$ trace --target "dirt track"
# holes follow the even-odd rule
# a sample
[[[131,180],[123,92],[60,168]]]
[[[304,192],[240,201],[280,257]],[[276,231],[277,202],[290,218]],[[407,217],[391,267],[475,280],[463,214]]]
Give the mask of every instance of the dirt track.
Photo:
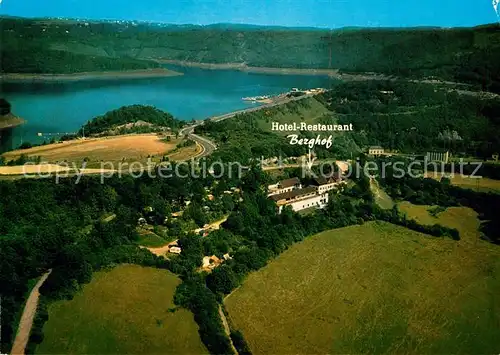
[[[0,167],[0,175],[14,175],[35,174],[47,174],[56,173],[67,172],[71,170],[69,167],[65,167],[53,164],[41,164],[39,165],[33,165],[11,166],[4,166]]]
[[[30,295],[25,305],[20,321],[17,334],[13,344],[11,354],[16,355],[25,354],[25,350],[29,337],[38,305],[39,295],[40,297],[39,289],[45,281],[49,275],[51,270],[42,276],[35,286],[32,290]]]

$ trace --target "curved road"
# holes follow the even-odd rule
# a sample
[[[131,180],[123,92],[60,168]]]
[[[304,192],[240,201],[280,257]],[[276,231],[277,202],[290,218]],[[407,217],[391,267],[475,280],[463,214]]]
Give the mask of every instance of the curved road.
[[[214,116],[207,119],[198,123],[185,127],[179,131],[179,135],[183,136],[187,135],[188,137],[196,142],[202,146],[202,152],[194,158],[201,158],[210,155],[213,151],[217,149],[216,144],[210,140],[204,137],[194,134],[194,129],[198,126],[203,125],[207,121],[212,121],[217,122],[222,121],[226,119],[234,117],[239,114],[247,113],[278,106],[294,101],[298,101],[308,97],[314,96],[316,94],[306,94],[301,96],[282,99],[278,101],[271,103],[236,111],[225,114],[218,116]]]

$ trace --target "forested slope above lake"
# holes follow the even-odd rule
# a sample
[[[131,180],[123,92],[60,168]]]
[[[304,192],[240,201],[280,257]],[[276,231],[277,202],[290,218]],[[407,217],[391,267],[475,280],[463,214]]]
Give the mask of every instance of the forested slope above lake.
[[[150,68],[160,65],[151,60],[172,60],[199,63],[231,63],[254,67],[298,68],[303,69],[338,69],[344,72],[371,72],[408,77],[432,77],[470,83],[485,90],[500,92],[500,28],[498,24],[469,28],[443,29],[438,28],[378,29],[371,28],[327,30],[226,25],[212,26],[157,26],[141,23],[85,22],[2,18],[0,22],[2,42],[3,72],[34,72],[45,73],[76,72],[86,70],[93,66],[97,70]],[[120,58],[120,61],[108,62],[108,58]],[[37,65],[30,64],[33,58],[37,59]]]
[[[211,157],[230,161],[247,161],[252,158],[276,156],[289,157],[307,154],[307,146],[291,145],[285,135],[293,132],[284,133],[271,130],[271,122],[289,123],[294,122],[353,125],[354,130],[350,132],[333,132],[334,145],[329,149],[317,145],[314,150],[319,158],[331,157],[348,159],[353,153],[357,154],[372,145],[379,145],[389,150],[410,154],[424,154],[428,151],[445,149],[457,156],[471,156],[487,158],[500,151],[500,140],[497,133],[500,128],[500,99],[490,98],[461,94],[457,91],[431,84],[402,81],[363,81],[341,83],[325,93],[293,102],[277,107],[241,114],[231,119],[217,122],[207,121],[204,125],[196,127],[196,133],[210,137],[218,144],[218,149]],[[309,138],[315,138],[319,132],[302,131],[299,135]]]

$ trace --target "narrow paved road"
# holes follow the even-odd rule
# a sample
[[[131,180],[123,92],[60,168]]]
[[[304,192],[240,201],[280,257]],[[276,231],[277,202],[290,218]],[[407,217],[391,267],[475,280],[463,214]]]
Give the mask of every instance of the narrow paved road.
[[[234,117],[239,114],[247,113],[282,105],[293,101],[297,101],[301,100],[305,98],[314,96],[314,94],[307,94],[297,97],[293,97],[279,100],[279,101],[250,108],[236,111],[225,114],[218,116],[214,116],[207,119],[207,120],[217,122]],[[198,126],[203,125],[205,121],[202,121],[186,127],[180,130],[179,134],[183,136],[187,135],[191,139],[201,145],[203,149],[201,153],[196,156],[196,158],[201,158],[210,155],[213,151],[217,149],[216,144],[210,140],[204,137],[194,134],[194,129]]]
[[[45,281],[51,272],[51,269],[43,275],[32,290],[30,295],[26,303],[19,325],[18,330],[12,349],[11,354],[14,355],[24,355],[26,346],[28,341],[36,312],[40,295],[39,290],[42,285]]]

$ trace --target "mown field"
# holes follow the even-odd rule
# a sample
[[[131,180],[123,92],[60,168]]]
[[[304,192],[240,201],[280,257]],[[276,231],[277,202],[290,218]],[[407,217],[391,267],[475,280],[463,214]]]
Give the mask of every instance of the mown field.
[[[138,244],[142,246],[149,247],[161,247],[167,244],[171,240],[166,240],[155,233],[154,232],[138,228],[139,239],[138,240]]]
[[[450,180],[451,184],[464,188],[470,189],[481,192],[491,192],[500,193],[500,180],[497,180],[484,177],[472,178],[466,176],[462,176],[458,174],[450,177],[446,175]],[[436,173],[428,173],[427,177],[433,178],[439,180],[443,177],[444,174]]]
[[[324,232],[295,245],[258,272],[251,274],[242,286],[226,298],[225,302],[233,328],[241,330],[254,354],[377,353],[498,353],[500,349],[498,338],[500,330],[500,296],[500,248],[477,239],[478,219],[472,210],[462,208],[443,213],[440,222],[450,226],[460,226],[463,238],[460,242],[427,236],[392,224],[376,222]]]
[[[132,134],[128,135],[114,136],[102,138],[94,138],[83,140],[75,140],[35,147],[30,149],[17,150],[3,154],[6,161],[18,159],[22,155],[29,157],[40,157],[43,162],[60,162],[64,161],[73,162],[82,163],[85,158],[89,162],[88,167],[97,162],[146,161],[148,156],[158,155],[162,156],[175,149],[176,145],[181,140],[174,140],[170,142],[166,142],[155,134]]]
[[[197,326],[191,313],[184,309],[179,309],[174,312],[169,311],[173,306],[173,294],[180,280],[168,271],[131,265],[121,265],[109,271],[96,273],[90,283],[70,301],[59,301],[49,306],[49,319],[44,328],[44,340],[36,349],[37,354],[154,354],[198,354],[207,353],[198,335]]]

